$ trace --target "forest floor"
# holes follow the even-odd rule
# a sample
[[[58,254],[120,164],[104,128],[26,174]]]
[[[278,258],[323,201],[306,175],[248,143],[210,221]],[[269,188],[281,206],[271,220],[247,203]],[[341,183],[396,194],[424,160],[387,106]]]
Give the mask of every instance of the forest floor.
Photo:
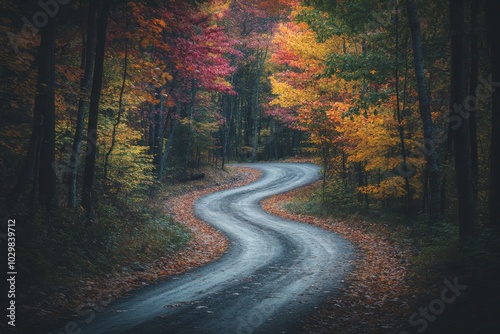
[[[117,298],[125,295],[134,290],[157,282],[168,277],[180,274],[203,265],[216,259],[224,253],[228,246],[226,237],[209,225],[196,218],[193,211],[193,204],[199,198],[207,194],[245,185],[259,178],[260,172],[254,169],[228,166],[224,171],[219,169],[205,168],[198,171],[205,173],[206,177],[200,180],[185,182],[169,181],[156,196],[152,206],[159,206],[164,215],[169,216],[177,223],[185,227],[190,235],[188,243],[178,251],[166,253],[159,258],[149,261],[142,256],[132,257],[121,263],[110,265],[108,272],[89,273],[80,277],[77,281],[69,280],[63,290],[58,292],[43,294],[21,308],[24,326],[20,330],[30,334],[33,329],[47,328],[66,322],[71,323],[71,319],[78,316],[92,315],[101,310]]]
[[[268,198],[261,202],[264,209],[272,214],[314,225],[339,234],[353,243],[358,250],[355,265],[340,293],[329,298],[325,305],[309,319],[305,321],[301,333],[434,333],[445,334],[498,333],[500,329],[499,311],[500,289],[496,279],[500,276],[499,248],[498,239],[480,236],[477,242],[469,245],[458,245],[456,229],[444,223],[436,227],[422,226],[396,216],[389,218],[375,218],[362,214],[336,215],[319,210],[320,204],[321,181],[312,185]]]
[[[330,297],[326,306],[304,323],[303,333],[375,333],[383,331],[391,333],[401,326],[401,319],[411,312],[412,299],[419,293],[411,283],[413,279],[409,266],[409,261],[412,257],[410,245],[397,244],[388,239],[387,226],[377,224],[358,217],[351,219],[337,219],[329,217],[321,217],[293,212],[287,209],[287,204],[306,200],[312,191],[320,186],[320,180],[310,186],[268,198],[261,203],[264,209],[269,212],[287,219],[299,221],[314,225],[339,234],[353,243],[357,249],[357,255],[355,263],[355,270],[348,276],[346,285],[342,288],[340,293]]]
[[[482,259],[477,261],[462,254],[446,237],[446,233],[431,235],[433,239],[427,244],[418,243],[410,232],[416,226],[368,218],[362,215],[352,215],[347,218],[336,218],[331,215],[319,215],[306,208],[311,202],[312,194],[321,187],[319,181],[313,185],[269,198],[261,202],[265,210],[278,216],[311,224],[339,234],[353,243],[357,249],[354,271],[349,275],[340,293],[333,296],[309,319],[304,319],[302,332],[307,333],[465,333],[493,333],[500,326],[494,315],[499,312],[499,287],[494,279],[499,273],[499,267],[492,254],[485,251],[476,255]],[[127,264],[121,264],[104,275],[89,275],[80,277],[77,283],[60,292],[47,294],[43,300],[24,306],[25,320],[39,328],[70,320],[77,314],[82,315],[101,310],[118,297],[126,295],[133,290],[155,283],[165,278],[185,272],[217,259],[225,252],[228,246],[227,239],[218,231],[195,217],[193,207],[195,201],[206,194],[244,185],[259,178],[260,173],[254,169],[228,166],[227,171],[204,169],[207,175],[204,179],[184,183],[172,182],[157,197],[153,204],[186,228],[191,236],[187,245],[180,250],[148,262],[141,257],[128,259]],[[442,290],[451,285],[468,288],[460,288],[450,304],[442,302]],[[457,266],[457,262],[467,262],[467,267]],[[421,310],[430,309],[436,313],[427,314]],[[302,158],[292,162],[309,162]],[[482,270],[480,276],[474,273],[477,269]]]

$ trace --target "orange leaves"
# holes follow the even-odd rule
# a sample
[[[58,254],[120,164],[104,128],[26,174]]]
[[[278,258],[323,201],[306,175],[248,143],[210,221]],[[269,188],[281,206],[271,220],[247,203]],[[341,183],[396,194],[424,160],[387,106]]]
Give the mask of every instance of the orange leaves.
[[[283,209],[286,203],[294,201],[305,201],[316,184],[311,186],[268,198],[261,203],[266,211],[284,218],[305,222],[339,234],[353,243],[358,248],[358,256],[354,264],[354,271],[348,276],[347,285],[341,289],[341,293],[331,298],[326,306],[312,318],[302,331],[309,333],[330,333],[334,327],[334,333],[378,333],[382,329],[397,328],[399,319],[404,319],[410,312],[410,301],[414,292],[410,283],[412,278],[409,273],[409,260],[412,254],[407,246],[390,242],[388,237],[387,227],[379,223],[375,223],[352,217],[347,220],[343,220],[332,218],[322,218],[301,214],[291,213]]]
[[[36,310],[31,313],[37,313],[37,323],[45,323],[49,318],[53,321],[69,315],[68,312],[79,312],[83,307],[95,310],[107,305],[116,298],[125,294],[130,291],[147,285],[159,279],[182,273],[200,266],[221,256],[227,248],[228,244],[225,236],[207,224],[197,219],[193,212],[193,203],[200,197],[209,193],[233,187],[238,187],[256,180],[261,175],[258,171],[246,168],[234,168],[228,167],[229,172],[224,171],[222,177],[208,177],[202,181],[190,183],[190,188],[184,189],[182,185],[170,185],[170,191],[183,192],[183,194],[170,198],[163,204],[166,214],[172,213],[177,221],[187,227],[191,233],[191,239],[187,245],[179,251],[174,253],[165,253],[163,257],[154,259],[150,263],[136,264],[134,259],[128,259],[126,264],[116,259],[116,264],[117,271],[110,272],[102,277],[90,274],[83,277],[78,277],[79,283],[70,289],[65,289],[67,294],[58,293],[53,295],[48,295],[43,301],[43,307],[50,311]]]
[[[401,142],[398,123],[394,118],[390,105],[379,103],[376,112],[373,107],[369,109],[366,115],[354,115],[350,117],[346,117],[341,120],[337,129],[342,135],[344,142],[344,149],[348,156],[348,162],[363,164],[365,172],[379,173],[385,176],[372,184],[358,188],[361,192],[368,195],[377,200],[389,198],[402,198],[406,196],[405,183],[404,177],[396,172],[402,163]],[[417,176],[419,175],[425,164],[425,158],[407,153],[417,149],[419,140],[418,135],[412,135],[417,138],[405,139],[405,146],[407,154],[406,161],[417,168]],[[409,182],[413,197],[417,198],[421,195],[422,185],[420,177],[411,177]]]
[[[326,68],[326,61],[332,52],[341,52],[343,41],[339,36],[333,36],[324,42],[318,42],[315,34],[305,22],[296,23],[292,21],[278,26],[278,30],[273,41],[274,51],[271,61],[285,70],[270,77],[272,92],[275,97],[270,103],[270,107],[291,109],[297,113],[295,128],[309,133],[309,140],[318,151],[330,150],[338,140],[338,133],[337,128],[340,123],[342,115],[351,108],[349,97],[345,92],[347,85],[345,81],[333,76],[328,77],[324,75]],[[292,18],[296,16],[298,12],[293,12]]]
[[[244,168],[239,168],[243,170],[239,174],[236,180],[231,180],[221,185],[213,186],[197,190],[192,190],[183,195],[177,196],[165,203],[165,209],[173,213],[174,219],[188,228],[191,233],[191,239],[186,247],[172,256],[162,258],[161,260],[153,270],[158,277],[163,277],[181,273],[209,262],[219,257],[224,253],[228,246],[227,240],[223,234],[212,227],[208,224],[196,218],[193,209],[194,202],[199,198],[207,194],[229,188],[241,186],[254,181],[260,176],[260,173],[252,169]]]

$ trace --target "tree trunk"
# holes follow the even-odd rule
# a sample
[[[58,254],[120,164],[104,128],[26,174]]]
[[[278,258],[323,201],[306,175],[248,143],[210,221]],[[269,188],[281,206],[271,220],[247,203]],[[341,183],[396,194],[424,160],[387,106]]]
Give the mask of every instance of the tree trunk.
[[[193,131],[194,111],[195,103],[196,91],[195,80],[193,77],[191,84],[191,98],[189,106],[189,126],[188,141],[186,150],[185,159],[184,170],[187,171],[189,166],[189,163],[191,159],[191,150],[193,138]]]
[[[40,203],[49,208],[55,205],[56,180],[55,161],[55,80],[55,43],[56,39],[55,32],[55,24],[52,19],[41,32],[42,38],[46,40],[42,54],[45,54],[40,65],[45,68],[43,72],[44,81],[42,85],[39,89],[44,90],[43,97],[42,113],[43,117],[42,126],[42,143],[40,153],[39,188],[39,195]]]
[[[268,51],[268,44],[266,47],[259,64],[258,65],[258,69],[256,74],[255,89],[256,90],[254,99],[254,110],[255,114],[254,125],[254,136],[253,145],[252,158],[252,162],[255,162],[257,158],[257,152],[259,133],[260,111],[259,105],[260,93],[260,79],[265,61],[267,57]]]
[[[467,117],[462,117],[463,105],[466,95],[466,47],[465,24],[465,0],[450,0],[451,53],[451,73],[450,96],[450,119],[452,122],[452,135],[458,202],[458,216],[460,233],[461,237],[476,234],[477,214],[472,175],[469,129],[469,125]]]
[[[20,174],[16,185],[13,191],[13,198],[16,199],[25,192],[28,183],[31,178],[33,182],[31,200],[32,207],[36,207],[36,192],[38,188],[39,202],[49,209],[55,205],[56,176],[55,171],[55,62],[55,21],[50,19],[46,26],[40,29],[41,40],[37,56],[38,71],[37,88],[37,95],[35,99],[32,131],[27,155],[24,166]]]
[[[425,144],[425,153],[427,162],[427,166],[429,178],[429,222],[434,222],[438,221],[442,218],[441,211],[441,191],[440,166],[439,157],[435,146],[436,142],[434,136],[434,127],[431,116],[430,107],[430,99],[425,76],[421,36],[419,19],[415,0],[406,0],[406,4],[410,30],[411,31],[415,71],[416,75],[418,92],[420,113],[423,125]]]
[[[471,25],[470,48],[470,53],[471,57],[470,62],[470,71],[469,94],[468,98],[470,102],[467,106],[469,113],[469,129],[470,137],[471,159],[472,176],[474,189],[474,196],[477,202],[479,166],[478,157],[477,123],[477,112],[478,104],[476,91],[478,86],[479,66],[478,41],[477,29],[479,0],[471,0]]]
[[[242,155],[243,137],[243,117],[242,112],[243,108],[242,107],[243,99],[239,97],[237,97],[236,112],[237,123],[236,136],[236,149],[235,153],[238,159],[241,159]]]
[[[487,29],[489,38],[491,61],[492,82],[497,88],[487,87],[493,91],[492,100],[492,128],[490,154],[490,172],[489,207],[489,219],[490,225],[495,231],[500,231],[500,140],[500,90],[497,85],[500,80],[500,42],[497,35],[500,28],[500,20],[498,20],[497,14],[500,8],[498,1],[494,0],[486,0],[486,11]]]
[[[403,123],[403,119],[401,114],[400,97],[399,70],[399,52],[400,54],[399,45],[399,11],[398,4],[396,1],[395,6],[396,35],[395,56],[395,79],[396,101],[396,110],[398,125],[398,129],[400,141],[401,148],[403,177],[405,181],[406,203],[407,209],[407,213],[410,214],[410,210],[411,198],[409,178],[411,175],[408,171],[407,156],[405,144],[405,140]]]
[[[164,122],[163,115],[165,102],[164,104],[165,99],[163,95],[163,88],[158,88],[158,94],[160,97],[160,101],[157,107],[155,115],[155,120],[154,143],[154,164],[156,168],[156,172],[158,180],[162,175],[163,165],[163,142],[164,128],[163,130]]]
[[[70,154],[69,173],[68,196],[68,204],[70,208],[75,208],[77,204],[77,191],[78,169],[80,156],[84,135],[85,119],[86,111],[88,107],[88,93],[92,80],[92,75],[95,59],[95,45],[96,17],[97,7],[95,1],[90,1],[89,5],[87,25],[87,32],[86,45],[82,53],[82,65],[84,69],[84,74],[81,81],[80,90],[81,96],[79,100],[75,133]]]
[[[167,164],[171,149],[173,145],[174,136],[176,131],[178,122],[175,118],[171,116],[171,123],[170,130],[164,152],[162,157],[163,161],[162,164],[163,168],[159,176],[159,177],[160,182],[163,178],[164,171]],[[180,114],[179,110],[177,110],[181,108],[179,106],[176,102],[176,106],[177,114]]]
[[[153,104],[149,104],[149,108],[148,119],[149,123],[148,142],[148,146],[149,148],[148,153],[152,155],[154,154],[155,142],[155,108]]]
[[[126,83],[128,66],[128,44],[125,40],[125,49],[123,69],[122,83],[119,96],[118,113],[116,121],[113,125],[112,135],[111,142],[109,149],[105,156],[104,167],[104,179],[107,180],[109,158],[113,150],[116,143],[116,137],[117,129],[121,121],[122,116],[123,112],[123,97]]]
[[[99,9],[96,36],[96,43],[95,66],[91,93],[88,124],[87,139],[87,154],[85,160],[84,177],[82,195],[82,204],[89,216],[93,214],[94,208],[96,203],[96,199],[94,185],[97,149],[97,139],[98,135],[97,131],[100,97],[101,93],[104,68],[104,61],[106,41],[106,34],[111,0],[102,0],[99,5]]]
[[[251,161],[254,162],[257,160],[258,138],[259,140],[259,125],[260,117],[259,102],[260,88],[259,79],[257,79],[257,80],[254,104],[254,122],[253,120],[254,125],[253,134],[254,134],[252,148],[252,157]]]

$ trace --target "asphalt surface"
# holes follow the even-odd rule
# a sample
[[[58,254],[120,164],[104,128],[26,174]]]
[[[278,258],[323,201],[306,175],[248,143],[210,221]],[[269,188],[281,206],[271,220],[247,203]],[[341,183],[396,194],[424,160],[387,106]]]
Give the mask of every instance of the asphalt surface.
[[[190,333],[238,334],[257,333],[297,333],[303,322],[330,295],[334,294],[344,276],[350,269],[353,248],[348,242],[335,234],[307,224],[282,219],[268,214],[260,207],[259,202],[266,197],[309,184],[318,179],[318,168],[312,164],[278,163],[263,163],[243,165],[264,171],[262,178],[251,184],[238,188],[210,194],[198,200],[195,205],[197,216],[225,233],[230,241],[230,250],[217,261],[182,275],[169,278],[155,285],[137,291],[115,302],[98,314],[85,317],[71,325],[73,332],[78,329],[84,333]]]

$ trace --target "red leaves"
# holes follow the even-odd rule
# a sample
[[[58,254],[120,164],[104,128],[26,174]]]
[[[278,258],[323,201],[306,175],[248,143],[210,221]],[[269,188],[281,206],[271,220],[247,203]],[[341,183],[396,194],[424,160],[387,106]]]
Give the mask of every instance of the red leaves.
[[[238,43],[236,39],[229,38],[224,29],[218,26],[222,17],[205,12],[202,8],[191,5],[185,2],[173,2],[159,8],[152,8],[138,4],[132,4],[134,17],[139,28],[137,33],[140,44],[153,63],[159,62],[162,71],[171,71],[172,78],[168,85],[174,88],[173,94],[182,100],[189,100],[189,93],[193,79],[197,88],[201,88],[210,92],[233,93],[232,87],[226,79],[236,70],[232,65],[228,55],[240,56],[241,54],[233,48]]]

